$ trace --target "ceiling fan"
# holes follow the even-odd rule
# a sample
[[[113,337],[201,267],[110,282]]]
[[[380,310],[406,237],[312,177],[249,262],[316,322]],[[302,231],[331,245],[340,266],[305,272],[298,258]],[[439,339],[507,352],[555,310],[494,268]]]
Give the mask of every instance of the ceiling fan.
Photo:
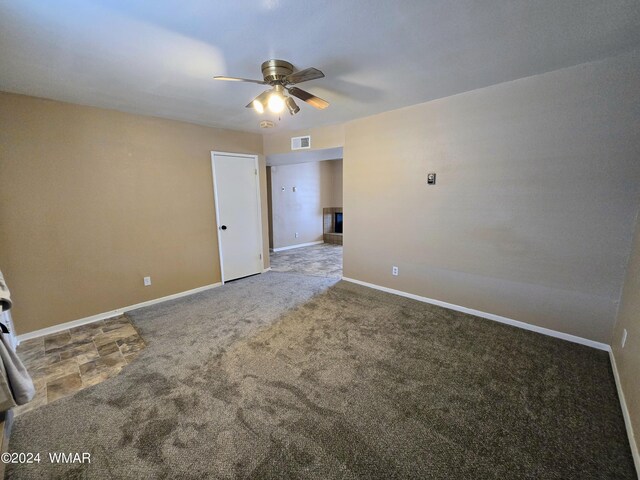
[[[219,80],[254,83],[262,85],[268,85],[272,87],[259,95],[245,107],[254,109],[261,115],[267,108],[274,113],[281,113],[286,106],[292,116],[301,110],[292,97],[300,99],[318,109],[324,109],[329,106],[328,102],[308,92],[294,86],[296,84],[324,77],[324,73],[313,67],[294,72],[294,68],[292,64],[283,60],[272,59],[262,63],[261,68],[264,80],[257,80],[234,77],[220,76],[215,76],[214,79]]]

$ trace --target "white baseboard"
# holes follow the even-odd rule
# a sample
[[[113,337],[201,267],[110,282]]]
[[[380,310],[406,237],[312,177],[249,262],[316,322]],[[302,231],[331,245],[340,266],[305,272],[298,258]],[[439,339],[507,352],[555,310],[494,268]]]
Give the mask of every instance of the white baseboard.
[[[322,241],[317,241],[299,244],[284,247],[274,248],[271,250],[274,252],[278,252],[302,247],[315,245],[320,244],[325,242],[321,240]]]
[[[72,328],[121,315],[128,311],[156,304],[190,295],[218,287],[223,284],[219,282],[214,284],[204,286],[151,300],[105,312],[76,320],[67,322],[42,329],[23,334],[17,336],[18,344],[22,341],[56,333]]]
[[[610,345],[569,334],[519,321],[505,317],[464,307],[433,299],[393,289],[346,277],[342,277],[343,280],[378,290],[408,298],[476,316],[506,324],[527,330],[558,338],[575,343],[606,351],[611,351]]]
[[[263,269],[262,273],[264,273],[270,271],[271,271],[271,267],[269,267],[264,269]]]
[[[616,386],[625,424],[635,466],[637,475],[640,477],[640,456],[637,444],[635,438],[632,424],[630,414],[628,410],[624,393],[622,388],[616,363],[614,354],[611,350],[609,353]]]

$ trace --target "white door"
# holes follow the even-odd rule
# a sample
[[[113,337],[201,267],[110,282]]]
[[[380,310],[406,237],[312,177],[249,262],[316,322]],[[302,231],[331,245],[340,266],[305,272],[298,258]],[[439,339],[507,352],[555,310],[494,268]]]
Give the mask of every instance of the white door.
[[[212,152],[212,165],[219,245],[222,282],[231,280],[262,272],[263,267],[262,254],[262,232],[258,174],[258,156]]]

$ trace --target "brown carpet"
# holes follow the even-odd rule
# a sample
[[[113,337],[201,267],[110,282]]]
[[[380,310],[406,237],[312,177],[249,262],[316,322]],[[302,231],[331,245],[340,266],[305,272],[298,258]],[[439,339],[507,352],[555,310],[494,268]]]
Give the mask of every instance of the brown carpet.
[[[9,478],[190,478],[433,479],[636,479],[607,353],[354,285],[324,278],[270,272],[187,298],[132,312],[131,317],[148,343],[146,351],[117,378],[17,418],[10,449],[18,452],[88,451],[94,454],[90,466],[11,465]]]

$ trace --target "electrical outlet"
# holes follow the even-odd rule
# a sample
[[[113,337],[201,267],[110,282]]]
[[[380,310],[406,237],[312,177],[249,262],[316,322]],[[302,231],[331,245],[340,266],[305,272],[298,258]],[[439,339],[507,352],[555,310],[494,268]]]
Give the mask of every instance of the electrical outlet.
[[[392,266],[392,275],[394,276],[398,276],[399,274],[399,270],[397,266]]]
[[[627,330],[625,329],[623,329],[623,334],[621,340],[621,348],[624,348],[627,338]]]
[[[295,238],[298,238],[299,234],[298,232],[295,232]]]
[[[151,284],[151,277],[149,276],[145,277],[144,276],[143,282],[144,280],[144,286],[150,286]]]

